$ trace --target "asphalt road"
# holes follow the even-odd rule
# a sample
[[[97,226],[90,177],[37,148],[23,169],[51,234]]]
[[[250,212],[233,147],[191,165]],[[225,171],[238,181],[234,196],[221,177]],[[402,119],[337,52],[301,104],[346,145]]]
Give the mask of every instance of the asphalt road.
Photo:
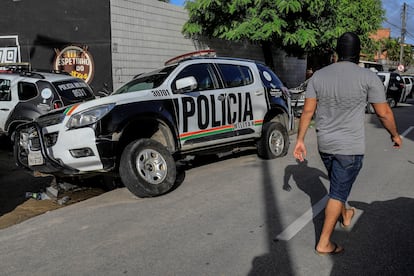
[[[366,115],[367,137],[367,150],[363,168],[351,194],[349,204],[358,209],[350,229],[344,230],[338,226],[332,239],[346,248],[341,256],[323,257],[314,254],[314,246],[323,221],[323,204],[327,193],[328,183],[325,171],[317,153],[314,128],[309,129],[307,138],[308,152],[308,163],[297,165],[290,151],[286,157],[269,161],[262,160],[251,152],[228,156],[217,161],[188,169],[181,185],[169,194],[156,198],[142,199],[136,198],[123,187],[85,201],[38,216],[19,224],[0,231],[0,275],[414,275],[414,190],[412,185],[414,177],[414,107],[410,103],[394,109],[400,131],[404,136],[404,147],[398,150],[393,149],[388,134],[380,126],[374,115]],[[291,144],[295,143],[295,136],[291,136]]]

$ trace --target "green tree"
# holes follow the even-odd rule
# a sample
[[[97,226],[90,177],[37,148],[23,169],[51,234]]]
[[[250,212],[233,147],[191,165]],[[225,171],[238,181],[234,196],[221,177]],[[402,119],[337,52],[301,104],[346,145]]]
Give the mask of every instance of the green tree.
[[[264,51],[269,51],[270,45],[284,50],[288,53],[297,56],[307,54],[327,52],[335,47],[336,40],[344,31],[354,31],[360,36],[364,46],[369,40],[369,34],[377,30],[383,20],[384,12],[381,6],[381,0],[196,0],[187,2],[185,6],[189,13],[189,19],[183,27],[183,33],[193,38],[202,37],[212,37],[236,41],[245,40],[261,43]],[[268,64],[272,66],[272,61],[266,60]]]
[[[400,59],[401,45],[398,39],[392,38],[390,39],[384,39],[383,42],[383,51],[388,53],[387,54],[387,58],[389,61],[393,61],[395,63],[399,64]],[[413,48],[409,45],[405,44],[403,48],[403,64],[406,68],[413,64],[414,63],[413,54]]]

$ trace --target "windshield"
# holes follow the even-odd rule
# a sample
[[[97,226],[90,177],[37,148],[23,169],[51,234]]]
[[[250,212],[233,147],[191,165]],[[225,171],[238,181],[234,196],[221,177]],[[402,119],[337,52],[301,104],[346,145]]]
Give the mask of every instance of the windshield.
[[[137,76],[131,81],[127,83],[114,92],[113,94],[120,94],[124,93],[135,92],[143,90],[152,89],[160,86],[170,74],[176,67],[177,65],[169,66],[149,73],[145,73]]]

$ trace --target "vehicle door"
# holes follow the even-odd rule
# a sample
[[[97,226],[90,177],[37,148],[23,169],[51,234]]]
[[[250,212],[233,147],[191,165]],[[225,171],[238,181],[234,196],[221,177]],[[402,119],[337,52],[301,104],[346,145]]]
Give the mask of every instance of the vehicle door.
[[[10,114],[13,110],[18,101],[17,95],[17,91],[12,91],[17,89],[15,85],[13,89],[12,83],[10,79],[0,77],[0,133],[6,131],[5,129],[5,125],[8,118]]]
[[[184,66],[174,78],[171,84],[171,89],[174,94],[177,110],[179,139],[183,150],[190,149],[194,147],[208,146],[220,143],[224,143],[232,140],[234,136],[232,125],[228,121],[226,115],[226,107],[225,103],[226,99],[225,90],[221,87],[217,76],[217,72],[212,63],[204,62],[206,63],[195,63]],[[188,82],[192,84],[183,87],[183,82]]]
[[[245,139],[260,136],[264,117],[269,108],[264,87],[263,86],[254,63],[226,63],[224,60],[216,63],[222,81],[225,88],[224,92],[225,98],[225,116],[227,124],[234,128],[234,134],[237,139]]]

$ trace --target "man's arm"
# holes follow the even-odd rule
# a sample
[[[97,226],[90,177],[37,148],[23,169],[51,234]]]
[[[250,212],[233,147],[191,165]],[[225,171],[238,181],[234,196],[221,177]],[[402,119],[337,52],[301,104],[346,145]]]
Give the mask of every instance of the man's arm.
[[[394,143],[394,147],[398,148],[401,147],[402,143],[401,137],[399,135],[395,121],[394,115],[388,103],[384,102],[386,103],[372,103],[372,104],[377,115],[382,124],[391,136],[391,139]]]
[[[301,117],[299,123],[296,145],[293,154],[295,158],[302,162],[306,156],[306,148],[304,142],[304,140],[306,133],[311,121],[316,109],[317,103],[317,102],[316,98],[306,98],[305,101]]]

